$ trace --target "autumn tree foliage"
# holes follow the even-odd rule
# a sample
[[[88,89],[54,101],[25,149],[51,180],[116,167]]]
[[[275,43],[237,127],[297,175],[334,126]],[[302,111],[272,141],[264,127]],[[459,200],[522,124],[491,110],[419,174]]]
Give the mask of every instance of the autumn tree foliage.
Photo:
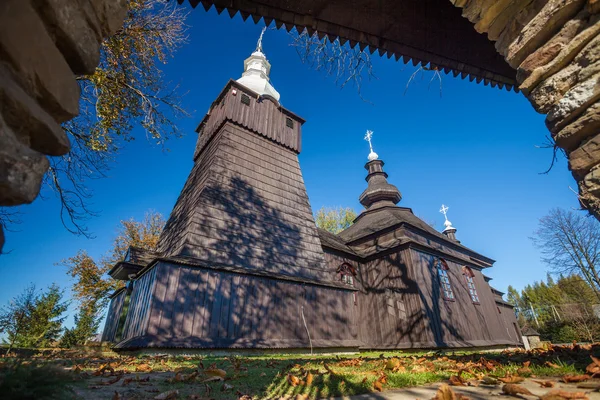
[[[357,216],[357,214],[352,208],[346,207],[338,207],[334,208],[330,207],[321,207],[317,212],[315,216],[315,220],[317,227],[328,231],[334,234],[336,234],[351,226],[354,220]]]
[[[89,179],[104,177],[120,148],[137,137],[134,128],[141,127],[147,140],[162,147],[168,139],[180,136],[175,120],[186,114],[180,103],[180,92],[178,86],[165,80],[161,68],[187,40],[185,23],[186,11],[175,2],[166,0],[129,0],[129,9],[123,28],[102,43],[100,63],[93,75],[77,77],[81,91],[80,115],[62,125],[71,140],[72,149],[66,156],[53,158],[45,182],[60,201],[62,223],[71,233],[89,235],[84,220],[95,214],[87,205],[92,194],[87,185]]]
[[[137,221],[133,219],[121,221],[111,249],[103,256],[98,259],[91,257],[85,250],[81,250],[75,255],[64,260],[60,264],[67,268],[67,274],[73,278],[72,292],[74,298],[79,304],[79,310],[74,328],[65,333],[64,342],[70,345],[82,344],[97,331],[102,314],[109,302],[109,295],[123,283],[110,278],[107,273],[116,263],[123,260],[130,246],[152,251],[156,249],[159,237],[166,222],[161,214],[154,211],[148,211],[142,221]]]
[[[25,289],[24,292],[12,299],[9,304],[0,309],[0,332],[6,336],[5,341],[8,345],[7,354],[11,351],[13,347],[35,348],[42,347],[48,347],[58,339],[62,331],[62,326],[69,303],[63,301],[64,292],[54,283],[41,293],[32,285]]]

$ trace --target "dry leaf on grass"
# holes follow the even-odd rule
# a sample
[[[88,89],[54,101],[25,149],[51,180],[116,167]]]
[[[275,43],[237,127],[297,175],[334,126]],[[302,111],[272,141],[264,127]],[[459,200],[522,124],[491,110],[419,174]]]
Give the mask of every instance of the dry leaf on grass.
[[[391,358],[386,362],[386,366],[385,369],[388,370],[393,370],[399,366],[400,366],[400,361],[398,358],[394,357],[395,358]]]
[[[461,376],[455,375],[457,376],[451,376],[449,379],[449,381],[450,385],[455,386],[464,386],[466,385],[466,381]]]
[[[311,385],[313,381],[314,377],[314,375],[309,371],[307,374],[306,379],[306,383],[307,385]]]
[[[522,382],[526,379],[523,378],[518,376],[509,376],[502,378],[498,378],[498,380],[504,383],[509,384],[514,384]]]
[[[179,391],[177,390],[172,390],[170,391],[164,392],[154,397],[154,400],[170,400],[177,399],[179,396]]]
[[[555,382],[546,380],[531,380],[534,382],[540,385],[541,387],[550,388],[555,386]]]
[[[152,372],[152,367],[148,364],[141,364],[137,366],[136,367],[135,371],[138,372]]]
[[[290,385],[294,386],[298,386],[300,383],[300,379],[297,377],[291,374],[288,374],[287,376],[287,380]]]
[[[488,385],[498,385],[499,383],[498,379],[488,376],[484,376],[482,379],[482,383]]]
[[[556,364],[549,361],[546,361],[544,365],[548,367],[550,367],[556,369],[560,369],[561,367],[561,366]]]
[[[510,384],[505,384],[502,389],[502,392],[508,395],[519,397],[519,395],[533,395],[529,390],[519,385],[515,384],[512,384],[508,383]]]
[[[383,388],[383,386],[380,380],[376,380],[373,384],[374,389],[380,392],[382,392]]]
[[[562,377],[563,382],[568,383],[573,383],[582,382],[587,380],[591,378],[589,375],[566,375]]]

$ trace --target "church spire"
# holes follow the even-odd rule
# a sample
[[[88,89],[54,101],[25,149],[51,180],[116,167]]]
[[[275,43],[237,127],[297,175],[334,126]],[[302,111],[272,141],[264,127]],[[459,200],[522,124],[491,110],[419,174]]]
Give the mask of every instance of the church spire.
[[[383,170],[384,161],[378,159],[378,155],[373,151],[372,142],[373,131],[368,130],[365,136],[365,140],[369,141],[370,152],[368,157],[369,161],[365,166],[368,172],[366,179],[368,183],[367,189],[360,195],[359,200],[362,205],[367,209],[396,205],[402,198],[400,191],[393,185],[387,182],[388,175]]]
[[[262,96],[270,96],[279,102],[280,95],[275,89],[270,82],[269,75],[271,66],[263,52],[262,42],[264,34],[267,28],[264,27],[259,37],[255,51],[244,61],[244,71],[241,78],[236,81]]]
[[[444,215],[445,219],[444,225],[445,229],[441,232],[445,235],[450,239],[457,241],[455,234],[457,230],[457,229],[453,227],[451,222],[448,220],[447,216],[447,212],[449,208],[443,204],[442,203],[441,209],[438,211]]]

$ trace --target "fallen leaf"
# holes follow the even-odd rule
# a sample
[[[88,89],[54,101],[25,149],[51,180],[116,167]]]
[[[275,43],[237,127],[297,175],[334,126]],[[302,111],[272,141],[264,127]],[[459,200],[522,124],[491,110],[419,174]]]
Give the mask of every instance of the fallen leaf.
[[[297,394],[295,398],[295,400],[306,400],[308,397],[308,395],[306,394]]]
[[[172,390],[170,391],[164,392],[154,397],[155,400],[168,400],[177,399],[179,396],[179,391],[177,390]]]
[[[455,386],[465,386],[466,382],[461,376],[454,375],[450,377],[449,380],[450,385]]]
[[[544,380],[546,381],[538,380],[534,380],[532,379],[533,382],[537,383],[542,387],[550,388],[555,386],[555,383],[552,381]]]
[[[549,361],[548,361],[543,365],[556,369],[560,369],[561,367],[560,365],[553,363]]]
[[[568,399],[566,400],[573,399],[582,399],[580,400],[588,399],[587,395],[583,392],[570,392],[558,389],[556,389],[547,393],[540,397],[539,396],[540,400],[559,400]]]
[[[313,381],[314,377],[312,373],[309,371],[307,374],[306,379],[306,383],[307,385],[311,385]]]
[[[529,367],[531,363],[531,361],[527,360],[529,361],[525,361],[523,364],[524,369],[525,368],[529,368]]]
[[[204,375],[222,380],[224,380],[226,376],[226,371],[221,369],[215,368],[208,368],[210,369],[205,369],[203,372]]]
[[[591,378],[589,375],[566,375],[562,377],[563,382],[568,383],[573,383],[582,382],[587,380]]]
[[[141,364],[137,366],[136,367],[135,371],[138,372],[152,372],[152,368],[150,365],[146,364]]]
[[[508,383],[510,384],[505,384],[502,389],[503,393],[513,396],[518,397],[518,395],[533,395],[529,390],[523,387],[516,384],[512,384]]]
[[[431,400],[457,400],[457,396],[456,395],[453,391],[450,386],[446,384],[442,384],[437,391],[435,397]]]
[[[375,389],[380,392],[382,392],[383,388],[382,384],[380,380],[376,380],[373,385],[374,389]]]
[[[531,375],[532,372],[530,368],[528,367],[521,367],[523,368],[518,368],[517,371],[516,371],[519,376],[527,376]]]
[[[118,375],[114,377],[114,378],[107,381],[104,381],[100,383],[103,385],[111,385],[117,382],[121,379],[122,375]]]
[[[497,379],[507,384],[514,384],[522,382],[526,379],[523,378],[518,376],[507,376],[509,377],[499,378]]]
[[[297,377],[291,374],[288,374],[287,376],[287,380],[292,386],[296,386],[300,384],[300,379]]]
[[[495,385],[499,384],[499,382],[496,378],[488,376],[484,376],[482,379],[482,383],[486,384],[487,385]]]
[[[393,370],[400,365],[400,361],[399,359],[394,357],[395,358],[392,358],[387,361],[385,369],[389,370]]]

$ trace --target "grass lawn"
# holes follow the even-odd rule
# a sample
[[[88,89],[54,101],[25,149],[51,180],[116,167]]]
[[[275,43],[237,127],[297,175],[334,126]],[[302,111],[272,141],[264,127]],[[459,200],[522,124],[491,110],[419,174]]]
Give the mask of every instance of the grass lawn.
[[[133,357],[111,353],[100,356],[87,356],[73,352],[58,352],[21,359],[4,358],[0,364],[0,396],[13,392],[12,398],[33,398],[22,394],[39,386],[48,389],[48,380],[67,384],[55,385],[58,395],[35,392],[36,399],[46,398],[123,399],[152,399],[157,397],[186,399],[295,398],[317,398],[358,394],[387,389],[421,385],[439,381],[452,381],[456,384],[478,385],[482,382],[490,383],[498,378],[519,379],[512,377],[527,376],[545,377],[586,374],[586,367],[592,362],[590,355],[600,357],[600,345],[555,347],[548,350],[490,352],[420,352],[416,353],[396,352],[370,352],[348,355],[308,355],[288,354],[253,356],[145,356]]]

